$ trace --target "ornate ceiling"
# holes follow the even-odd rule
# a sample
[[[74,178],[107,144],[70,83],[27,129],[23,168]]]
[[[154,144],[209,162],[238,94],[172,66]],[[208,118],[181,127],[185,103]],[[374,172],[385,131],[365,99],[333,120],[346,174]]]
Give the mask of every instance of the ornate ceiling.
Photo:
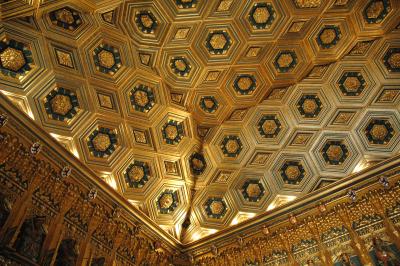
[[[164,229],[184,243],[191,242],[279,206],[340,179],[373,163],[397,154],[400,149],[400,2],[393,0],[211,0],[137,0],[33,1],[33,6],[22,1],[0,1],[4,20],[0,29],[0,49],[1,91],[71,152]]]

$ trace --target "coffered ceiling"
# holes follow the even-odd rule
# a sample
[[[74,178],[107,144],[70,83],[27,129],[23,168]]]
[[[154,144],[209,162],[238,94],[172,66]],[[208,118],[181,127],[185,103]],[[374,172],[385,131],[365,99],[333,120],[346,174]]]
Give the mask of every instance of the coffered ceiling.
[[[33,1],[33,6],[16,0],[0,1],[5,20],[0,27],[0,49],[1,91],[71,152],[168,232],[186,244],[279,206],[399,152],[400,146],[400,2],[393,0],[173,0],[137,0]]]

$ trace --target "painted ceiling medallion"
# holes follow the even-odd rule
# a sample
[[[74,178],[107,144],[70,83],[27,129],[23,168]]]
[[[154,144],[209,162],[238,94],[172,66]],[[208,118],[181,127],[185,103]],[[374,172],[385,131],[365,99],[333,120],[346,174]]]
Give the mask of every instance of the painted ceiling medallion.
[[[371,0],[367,5],[364,10],[364,17],[367,22],[367,23],[372,24],[380,23],[387,16],[391,9],[389,0]]]
[[[183,127],[182,123],[179,122],[174,120],[170,120],[164,125],[162,129],[162,133],[164,141],[168,144],[174,145],[179,144],[183,137],[184,133]]]
[[[269,28],[272,24],[276,16],[275,11],[273,7],[270,3],[256,3],[251,9],[249,15],[249,20],[251,25],[256,29],[264,29]]]
[[[258,130],[261,136],[265,138],[274,138],[278,135],[282,128],[281,123],[277,117],[276,115],[264,115],[260,120],[258,123]]]
[[[339,141],[328,141],[325,145],[322,150],[322,155],[326,162],[332,165],[339,165],[343,163],[345,161],[349,154],[349,152],[346,146],[343,142]]]
[[[265,189],[259,180],[247,180],[242,187],[242,194],[245,200],[252,202],[257,202],[263,197],[265,193]]]
[[[67,30],[73,31],[79,28],[82,23],[82,20],[79,12],[69,7],[65,7],[51,12],[49,14],[50,19],[54,25],[63,28]]]
[[[274,61],[275,68],[276,68],[278,72],[284,73],[289,72],[293,70],[297,64],[297,56],[294,50],[284,50],[279,52]]]
[[[300,183],[304,177],[305,175],[305,171],[303,165],[298,161],[288,161],[284,163],[285,164],[281,167],[280,172],[281,176],[286,184],[290,184],[295,185]]]
[[[130,188],[140,188],[144,186],[145,184],[149,179],[150,175],[150,169],[147,163],[146,163],[139,161],[134,161],[134,162],[130,164],[126,171],[124,175],[125,176],[125,180],[127,184]]]
[[[191,171],[196,175],[200,175],[203,173],[207,166],[206,163],[204,156],[200,153],[196,152],[197,153],[193,153],[189,160]]]
[[[253,75],[247,74],[239,74],[236,78],[233,85],[235,90],[235,91],[242,95],[247,95],[252,93],[256,88],[256,79]]]
[[[62,121],[70,119],[74,117],[77,113],[79,107],[79,103],[76,94],[69,90],[62,88],[57,88],[51,92],[46,96],[45,103],[45,107],[46,111],[53,119]]]
[[[241,141],[239,137],[234,135],[228,135],[227,137],[226,135],[221,144],[221,148],[223,153],[226,157],[231,157],[233,158],[238,156],[243,148],[242,142]]]
[[[387,144],[392,138],[395,132],[391,124],[388,120],[378,119],[373,119],[368,125],[365,130],[365,133],[367,137],[369,142],[375,144]]]
[[[360,72],[347,72],[342,75],[342,76],[339,81],[339,87],[343,95],[348,96],[356,96],[360,95],[366,86],[366,82],[364,78]]]
[[[297,108],[302,116],[306,118],[314,118],[318,116],[322,109],[322,105],[321,101],[317,95],[303,95],[300,99],[297,105]]]
[[[113,75],[120,69],[122,65],[119,50],[110,45],[102,43],[98,47],[94,49],[93,53],[93,57],[96,68],[99,71],[106,74]]]
[[[211,54],[216,55],[226,54],[232,43],[232,41],[230,37],[226,31],[221,30],[217,30],[217,31],[210,32],[207,38],[206,42],[206,46],[208,50]]]
[[[155,17],[151,11],[147,10],[142,10],[144,11],[137,12],[136,15],[135,20],[138,27],[142,32],[147,34],[154,33],[158,25],[157,19]]]
[[[317,40],[317,42],[321,48],[326,49],[332,48],[333,47],[337,44],[341,37],[341,32],[339,27],[334,25],[327,25],[322,29],[318,35]]]
[[[107,128],[99,127],[101,128],[97,129],[91,133],[89,137],[88,146],[90,151],[95,157],[99,157],[101,158],[110,156],[115,150],[117,143],[117,138],[115,133],[111,129]]]
[[[11,39],[12,40],[3,39],[0,43],[0,64],[1,62],[0,69],[2,74],[15,78],[18,76],[23,76],[32,69],[33,61],[31,52],[25,44],[16,41]]]
[[[175,210],[178,205],[178,198],[177,193],[176,191],[168,190],[163,191],[159,197],[158,196],[157,205],[158,209],[161,214],[166,214],[171,213]]]
[[[195,8],[197,4],[198,1],[196,0],[175,0],[177,6],[182,9],[193,8]]]
[[[135,109],[137,111],[146,113],[150,111],[155,104],[155,98],[152,89],[145,85],[141,84],[140,84],[136,86],[135,86],[133,90],[130,93],[130,100],[132,105]]]
[[[227,206],[225,202],[222,198],[218,197],[214,197],[216,198],[210,198],[206,201],[205,206],[205,210],[209,218],[221,219],[226,214],[227,210]]]
[[[320,6],[321,4],[321,0],[294,0],[295,5],[299,8],[315,8]]]
[[[207,113],[214,113],[218,108],[219,104],[217,100],[216,100],[214,96],[203,96],[200,100],[200,105],[201,109],[205,111]]]
[[[187,59],[183,57],[173,57],[170,62],[170,66],[174,73],[179,76],[184,77],[188,76],[188,75],[190,72],[192,67],[191,66]]]
[[[400,48],[390,48],[385,54],[384,58],[383,60],[385,65],[389,72],[400,72]]]

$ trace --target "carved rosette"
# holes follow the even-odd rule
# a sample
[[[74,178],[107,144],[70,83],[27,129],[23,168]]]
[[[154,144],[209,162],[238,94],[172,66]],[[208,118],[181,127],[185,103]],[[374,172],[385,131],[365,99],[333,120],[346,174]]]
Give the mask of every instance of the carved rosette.
[[[328,164],[333,165],[339,165],[343,163],[347,158],[349,154],[349,152],[346,145],[341,141],[328,141],[324,146],[322,150],[322,154],[324,159]]]
[[[144,11],[137,12],[135,16],[135,20],[136,24],[140,31],[141,31],[146,34],[154,34],[155,30],[157,29],[158,23],[157,19],[156,18],[152,12],[148,10],[142,10]]]
[[[241,95],[247,95],[252,94],[252,93],[256,88],[256,78],[253,76],[255,75],[245,74],[239,74],[235,79],[233,85],[234,88],[236,92],[237,92]]]
[[[390,48],[385,54],[383,60],[384,63],[389,72],[400,72],[400,48]]]
[[[157,205],[158,209],[161,214],[167,214],[171,213],[175,210],[178,205],[178,198],[177,193],[176,191],[168,190],[163,191],[157,200]]]
[[[279,52],[275,58],[274,63],[274,65],[277,71],[281,73],[286,73],[291,71],[296,67],[297,63],[297,56],[294,50],[284,50]]]
[[[328,49],[333,47],[337,44],[341,37],[341,31],[339,27],[335,25],[327,25],[322,28],[317,37],[317,42],[320,47],[324,49]]]
[[[23,76],[32,69],[33,63],[32,53],[31,52],[27,45],[12,39],[8,40],[9,39],[5,39],[0,42],[0,70],[3,75],[13,77],[11,78],[16,78],[20,76]]]
[[[263,115],[259,122],[258,123],[257,127],[259,132],[262,137],[267,138],[276,138],[280,131],[281,131],[282,127],[281,123],[276,115]]]
[[[322,103],[318,96],[310,94],[311,95],[303,95],[300,99],[297,104],[297,108],[300,113],[302,117],[309,118],[314,118],[318,116],[322,109]]]
[[[218,108],[219,104],[217,100],[216,100],[214,96],[202,96],[200,100],[200,105],[201,109],[205,111],[207,113],[215,113]]]
[[[48,94],[45,99],[45,108],[47,113],[51,118],[56,120],[63,121],[71,119],[76,115],[79,107],[79,103],[76,94],[71,91],[67,89],[61,88],[57,88]]]
[[[369,142],[373,144],[383,145],[387,144],[391,140],[394,135],[395,132],[390,122],[390,121],[382,119],[373,119],[368,125],[365,129],[365,133]]]
[[[170,120],[163,126],[161,132],[162,130],[163,139],[167,144],[176,145],[180,143],[184,136],[184,131],[182,122],[179,122],[174,120]]]
[[[153,107],[155,104],[155,97],[152,89],[145,85],[141,84],[140,84],[136,86],[135,86],[133,90],[131,90],[130,95],[130,100],[132,105],[135,109],[137,111],[145,113],[149,112]]]
[[[212,218],[219,219],[223,218],[227,211],[227,206],[223,198],[217,197],[212,197],[207,200],[205,204],[205,210],[208,217]]]
[[[226,157],[234,158],[238,156],[243,148],[243,146],[239,136],[231,135],[227,135],[229,136],[225,136],[221,144],[221,149],[223,153]]]
[[[253,7],[251,9],[248,16],[249,16],[249,21],[251,25],[252,25],[254,29],[266,29],[270,28],[272,24],[276,17],[276,13],[273,7],[270,3],[263,2],[261,3],[255,3]]]
[[[113,75],[121,68],[122,64],[121,57],[118,49],[108,44],[103,43],[94,49],[93,54],[93,58],[96,69],[102,73],[106,74]]]
[[[390,1],[388,0],[370,0],[368,4],[366,6],[363,12],[364,18],[367,23],[372,24],[376,24],[381,23],[391,10]]]
[[[280,170],[280,172],[281,176],[286,184],[296,185],[300,183],[303,179],[305,176],[305,170],[301,162],[297,161],[288,161],[283,164],[283,165]]]
[[[205,159],[203,155],[203,154],[196,152],[192,154],[189,160],[190,167],[192,172],[196,175],[201,175],[207,167]]]
[[[149,181],[150,175],[150,168],[148,164],[144,162],[135,160],[134,162],[129,165],[124,174],[126,183],[130,188],[141,188]]]
[[[49,17],[52,23],[57,26],[64,29],[71,31],[74,31],[80,27],[82,23],[82,19],[80,13],[76,10],[69,7],[63,7],[63,8],[55,10],[49,13]]]
[[[366,86],[366,82],[364,78],[360,72],[345,72],[341,77],[338,83],[341,91],[343,95],[348,96],[357,96],[361,94],[365,88]]]
[[[189,62],[185,57],[180,57],[182,56],[178,57],[173,57],[170,62],[170,66],[172,70],[177,76],[184,77],[188,76],[190,72],[192,67]]]
[[[265,193],[265,189],[261,182],[258,180],[248,180],[243,184],[242,189],[242,194],[245,200],[249,201],[250,202],[257,202],[263,197]]]
[[[232,40],[229,35],[227,31],[221,30],[217,30],[209,33],[205,43],[207,49],[208,49],[209,53],[213,55],[217,55],[226,54],[232,43]]]
[[[112,130],[108,128],[100,127],[92,132],[89,137],[88,144],[89,151],[96,157],[102,158],[110,156],[115,150],[116,149],[117,141],[117,137],[113,130]]]

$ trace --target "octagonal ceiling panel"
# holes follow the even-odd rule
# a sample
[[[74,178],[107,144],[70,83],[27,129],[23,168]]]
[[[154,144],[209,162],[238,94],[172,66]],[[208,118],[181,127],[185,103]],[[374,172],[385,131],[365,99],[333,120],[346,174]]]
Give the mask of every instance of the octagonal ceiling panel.
[[[242,0],[174,0],[102,1],[88,0],[88,4],[77,5],[75,1],[42,1],[28,22],[14,17],[3,22],[0,32],[0,91],[99,175],[121,194],[177,239],[190,242],[233,225],[304,195],[325,184],[357,171],[364,162],[382,160],[399,152],[400,120],[400,74],[399,3],[393,0],[338,1],[328,0]]]

